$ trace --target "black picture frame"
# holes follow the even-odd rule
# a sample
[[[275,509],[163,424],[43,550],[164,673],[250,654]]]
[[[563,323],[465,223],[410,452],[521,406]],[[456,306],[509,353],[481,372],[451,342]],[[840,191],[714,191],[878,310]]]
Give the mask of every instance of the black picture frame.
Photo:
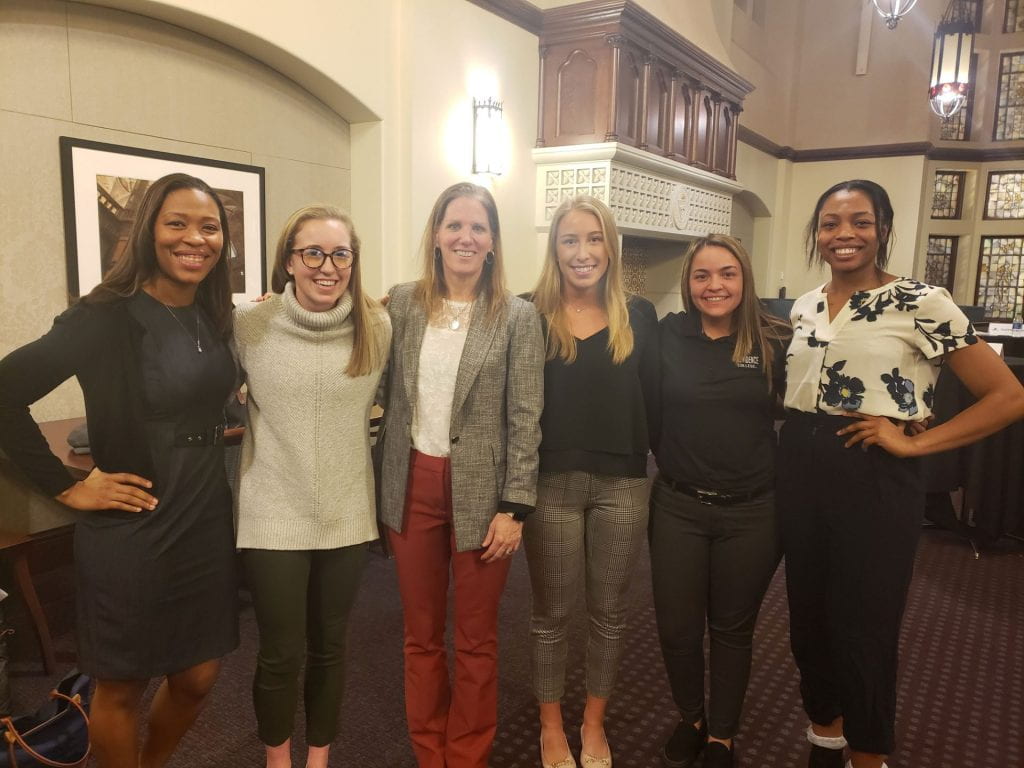
[[[60,151],[68,291],[70,301],[87,293],[99,282],[105,270],[121,253],[134,210],[148,183],[169,173],[182,172],[201,178],[219,192],[231,222],[231,243],[226,255],[232,262],[232,287],[236,303],[256,297],[266,292],[265,169],[261,167],[61,136]]]

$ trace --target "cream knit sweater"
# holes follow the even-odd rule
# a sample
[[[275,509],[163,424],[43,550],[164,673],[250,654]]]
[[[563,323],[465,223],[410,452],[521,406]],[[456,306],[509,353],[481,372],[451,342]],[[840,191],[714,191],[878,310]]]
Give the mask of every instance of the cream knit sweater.
[[[238,548],[289,550],[331,549],[377,539],[372,468],[369,449],[369,416],[381,371],[353,379],[344,372],[351,356],[353,333],[351,294],[347,292],[333,309],[323,312],[308,312],[295,299],[294,284],[289,281],[283,294],[235,308],[234,339],[248,388],[248,425],[242,444],[235,508]],[[377,316],[390,342],[390,322],[385,311]]]

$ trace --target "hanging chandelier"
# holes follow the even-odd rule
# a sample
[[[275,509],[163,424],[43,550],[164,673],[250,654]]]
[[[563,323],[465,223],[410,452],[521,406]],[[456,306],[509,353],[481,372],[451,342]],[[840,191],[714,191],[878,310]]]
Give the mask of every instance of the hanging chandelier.
[[[929,94],[931,108],[935,114],[946,120],[956,114],[966,103],[970,89],[970,70],[974,47],[974,22],[976,11],[975,0],[951,0],[938,25],[933,42],[931,76]]]
[[[885,21],[886,26],[891,30],[896,28],[900,18],[906,15],[916,4],[917,0],[871,0],[876,9],[879,14]]]

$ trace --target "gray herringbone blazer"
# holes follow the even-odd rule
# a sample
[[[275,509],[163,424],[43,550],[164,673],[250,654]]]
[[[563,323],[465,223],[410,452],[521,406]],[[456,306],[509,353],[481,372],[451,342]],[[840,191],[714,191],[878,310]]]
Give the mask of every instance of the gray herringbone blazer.
[[[453,518],[458,552],[480,548],[492,520],[502,501],[531,506],[535,505],[543,389],[544,348],[539,318],[533,305],[509,294],[507,311],[494,323],[487,324],[485,302],[475,304],[455,384],[450,430]],[[416,400],[419,358],[426,325],[426,311],[413,297],[414,282],[392,288],[388,308],[394,329],[384,397],[383,451],[380,510],[382,522],[398,532],[402,530],[409,466],[413,410]]]

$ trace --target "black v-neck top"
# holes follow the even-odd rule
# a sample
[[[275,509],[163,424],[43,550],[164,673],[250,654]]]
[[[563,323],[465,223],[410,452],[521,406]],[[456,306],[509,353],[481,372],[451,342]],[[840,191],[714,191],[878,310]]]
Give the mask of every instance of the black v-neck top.
[[[634,337],[634,347],[630,356],[619,365],[613,364],[607,345],[609,330],[605,328],[583,340],[577,339],[577,358],[569,365],[560,356],[545,363],[545,405],[541,420],[540,470],[544,472],[583,471],[610,476],[645,477],[650,442],[648,425],[657,411],[658,363],[658,332],[657,315],[651,302],[639,296],[630,296],[628,303],[629,318]]]

